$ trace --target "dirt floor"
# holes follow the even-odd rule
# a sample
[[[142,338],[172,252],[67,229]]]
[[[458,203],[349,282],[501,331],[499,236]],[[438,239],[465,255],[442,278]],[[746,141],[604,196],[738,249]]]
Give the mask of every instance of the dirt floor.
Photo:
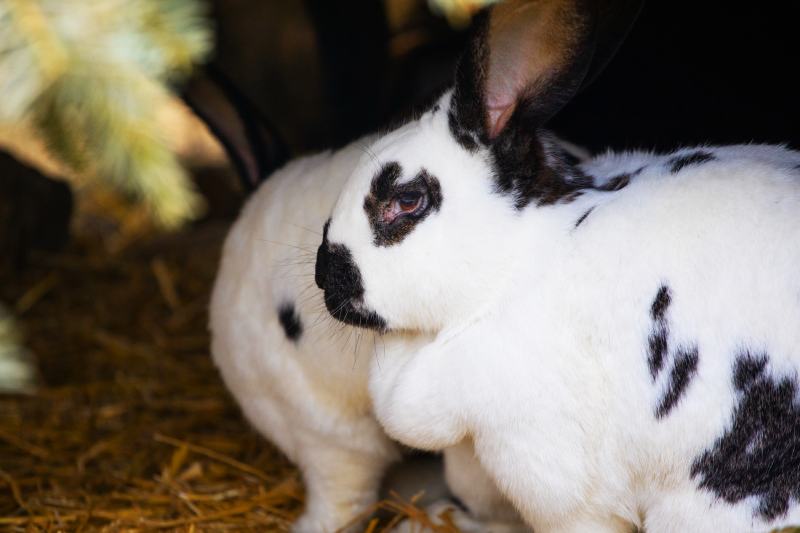
[[[41,374],[39,391],[29,396],[0,396],[0,531],[130,531],[153,530],[200,531],[242,530],[285,531],[302,508],[303,493],[298,474],[282,455],[250,429],[226,391],[209,357],[206,304],[227,222],[207,222],[173,235],[148,234],[134,223],[121,232],[116,218],[103,213],[102,201],[81,212],[73,228],[73,243],[62,253],[33,255],[22,272],[0,272],[0,297],[15,313],[28,347],[36,354]],[[413,505],[390,500],[381,506],[400,515],[419,513]],[[368,531],[382,531],[387,521],[366,520]]]

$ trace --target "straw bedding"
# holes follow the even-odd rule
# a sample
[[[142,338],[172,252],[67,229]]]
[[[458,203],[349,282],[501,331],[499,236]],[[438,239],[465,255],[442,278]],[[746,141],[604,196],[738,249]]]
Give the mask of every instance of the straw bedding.
[[[27,344],[38,358],[41,375],[39,391],[29,396],[0,396],[0,531],[137,531],[148,530],[205,531],[242,530],[285,531],[302,509],[303,489],[297,472],[286,459],[248,426],[224,388],[209,357],[206,305],[227,223],[207,222],[171,236],[157,235],[144,228],[136,211],[113,213],[116,203],[84,202],[73,232],[73,243],[63,253],[33,256],[22,272],[0,272],[0,299],[14,309]],[[409,513],[420,523],[429,523],[427,516],[410,502],[396,499],[379,504],[391,517],[365,520],[367,531],[380,531]],[[439,526],[438,531],[456,531],[453,526]]]

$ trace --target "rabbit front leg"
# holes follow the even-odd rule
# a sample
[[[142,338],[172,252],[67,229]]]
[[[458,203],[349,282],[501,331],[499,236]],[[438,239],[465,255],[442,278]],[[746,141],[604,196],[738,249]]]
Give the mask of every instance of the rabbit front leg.
[[[362,524],[358,516],[376,502],[381,480],[386,469],[397,458],[380,454],[371,454],[334,445],[322,439],[318,439],[313,443],[304,443],[303,453],[298,462],[302,472],[306,491],[306,506],[302,516],[293,524],[292,531],[296,533],[331,533],[347,526],[343,531],[360,531]]]
[[[239,400],[247,418],[259,432],[268,437],[301,471],[305,489],[305,509],[291,530],[297,533],[323,533],[337,531],[349,523],[376,501],[381,478],[390,464],[398,460],[400,455],[396,445],[388,439],[369,411],[359,417],[343,406],[331,401],[322,406],[309,394],[296,394],[302,380],[289,380],[296,392],[292,397],[291,390],[285,389],[276,394],[276,387],[262,387],[256,392],[230,387]],[[313,412],[326,413],[322,419],[336,418],[335,424],[321,423],[313,416]]]
[[[444,349],[435,341],[427,345],[403,343],[387,344],[385,354],[375,360],[370,373],[370,390],[376,415],[389,436],[413,448],[436,451],[458,444],[464,437],[467,429],[458,405],[460,381],[454,374],[459,371],[458,364],[449,346]]]
[[[536,342],[517,344],[504,342],[503,324],[490,318],[446,339],[440,338],[419,350],[406,353],[391,353],[381,360],[381,368],[372,368],[370,388],[377,417],[390,436],[410,446],[435,450],[457,445],[467,438],[472,439],[479,462],[528,524],[538,531],[624,531],[628,526],[609,515],[594,500],[593,490],[598,461],[597,450],[586,443],[602,441],[602,420],[590,414],[596,411],[596,395],[590,391],[578,396],[564,392],[579,389],[596,371],[591,363],[583,361],[576,366],[570,347],[544,335],[530,335]],[[548,353],[561,355],[537,360],[536,372],[526,366],[530,360],[529,353]],[[503,354],[492,360],[486,355],[493,353]],[[509,411],[508,405],[515,405],[515,411]]]

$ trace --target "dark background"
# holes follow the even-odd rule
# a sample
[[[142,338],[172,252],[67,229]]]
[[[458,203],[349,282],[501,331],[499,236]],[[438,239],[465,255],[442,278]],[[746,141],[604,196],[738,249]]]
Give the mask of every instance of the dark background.
[[[607,147],[669,149],[676,146],[702,143],[779,142],[798,147],[797,54],[800,50],[794,2],[684,2],[649,0],[623,47],[604,73],[550,124],[563,137],[598,151]],[[253,0],[225,0],[216,2],[215,14],[219,23],[219,47],[216,63],[244,88],[288,139],[295,152],[340,144],[377,128],[412,105],[425,102],[448,85],[455,59],[464,42],[464,33],[451,29],[441,17],[431,14],[424,1],[406,0],[332,2],[328,0],[261,2]]]
[[[789,143],[800,148],[798,129],[798,55],[800,44],[796,2],[677,2],[652,0],[647,3],[628,39],[603,75],[554,122],[553,126],[571,140],[598,149],[605,147],[656,147],[663,149],[685,144],[758,142]]]

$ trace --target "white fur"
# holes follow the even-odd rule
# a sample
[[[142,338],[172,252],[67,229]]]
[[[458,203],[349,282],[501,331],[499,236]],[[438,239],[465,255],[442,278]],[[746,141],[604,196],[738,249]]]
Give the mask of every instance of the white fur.
[[[413,351],[422,338],[377,337],[372,333],[335,323],[328,315],[314,281],[314,254],[322,239],[320,232],[344,183],[372,139],[363,139],[341,150],[298,159],[270,177],[251,198],[227,238],[211,304],[212,353],[226,383],[254,427],[270,439],[302,470],[307,491],[306,510],[293,530],[312,533],[337,530],[376,500],[379,483],[386,467],[401,456],[397,447],[384,433],[373,416],[367,385],[370,360],[381,359],[386,342]],[[449,471],[463,474],[451,484],[456,494],[470,506],[480,509],[481,518],[492,518],[490,506],[502,500],[483,473],[470,473],[480,468],[472,455],[459,449],[457,456],[447,459]],[[297,344],[286,338],[276,311],[283,303],[293,303],[305,329]],[[497,504],[497,513],[503,520],[509,520],[508,504]]]
[[[374,342],[370,333],[357,352],[343,339],[331,340],[330,335],[337,330],[319,316],[320,304],[313,278],[314,253],[322,237],[316,232],[328,216],[331,204],[353,166],[357,146],[300,159],[274,174],[251,198],[227,238],[211,302],[212,353],[226,383],[250,422],[302,469],[307,492],[307,508],[294,530],[298,532],[334,531],[375,500],[383,469],[400,456],[397,447],[385,436],[372,415],[367,394],[367,362]],[[285,303],[292,303],[303,321],[304,332],[298,344],[287,339],[278,319],[278,307]]]
[[[443,96],[440,112],[431,112],[374,142],[353,172],[334,209],[328,240],[348,247],[364,281],[364,305],[379,314],[391,329],[436,333],[436,339],[414,353],[401,343],[387,342],[386,351],[375,360],[370,382],[377,416],[391,436],[410,446],[438,451],[471,440],[482,465],[536,531],[625,531],[635,524],[651,532],[764,530],[800,522],[800,506],[793,500],[788,516],[766,524],[754,515],[753,500],[731,505],[698,488],[689,473],[692,462],[728,427],[737,398],[731,382],[733,359],[742,348],[769,353],[773,373],[795,376],[800,366],[800,193],[800,154],[775,146],[704,147],[717,159],[670,173],[668,159],[693,150],[664,155],[642,153],[608,154],[582,165],[586,173],[604,177],[645,167],[626,188],[616,192],[588,191],[572,203],[514,210],[511,197],[494,191],[488,149],[466,152],[450,135],[447,124],[448,95]],[[393,160],[403,166],[402,182],[423,169],[440,180],[443,200],[439,211],[431,214],[397,245],[376,246],[362,205],[377,167]],[[651,329],[650,306],[662,282],[670,287],[669,327],[671,345],[696,344],[700,352],[697,373],[682,398],[667,416],[658,420],[653,412],[664,392],[671,362],[669,356],[655,385],[647,365],[647,340]],[[592,206],[592,213],[576,230],[575,221]]]

